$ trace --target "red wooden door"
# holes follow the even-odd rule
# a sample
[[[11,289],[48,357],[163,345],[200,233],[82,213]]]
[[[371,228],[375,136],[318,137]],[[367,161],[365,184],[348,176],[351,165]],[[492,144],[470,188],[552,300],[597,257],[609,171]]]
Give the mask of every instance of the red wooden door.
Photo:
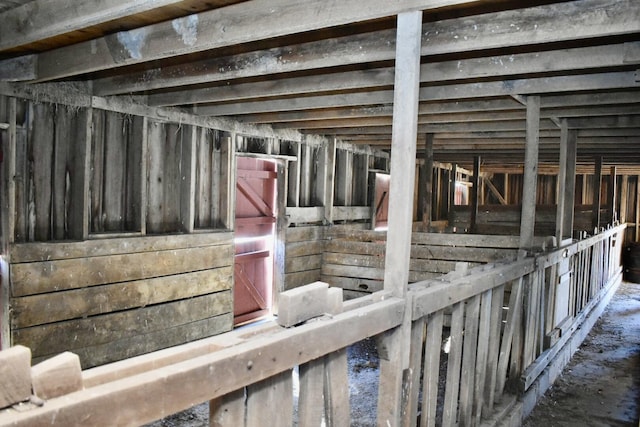
[[[273,254],[275,227],[276,180],[277,180],[276,163],[271,161],[244,157],[238,157],[237,167],[235,236],[234,297],[234,324],[248,321],[270,313],[272,304],[273,264]]]

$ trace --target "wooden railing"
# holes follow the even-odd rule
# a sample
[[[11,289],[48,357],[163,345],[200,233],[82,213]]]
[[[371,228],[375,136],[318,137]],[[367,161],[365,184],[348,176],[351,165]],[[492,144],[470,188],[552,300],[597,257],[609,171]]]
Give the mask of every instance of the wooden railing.
[[[345,347],[362,340],[410,327],[407,369],[385,371],[390,363],[381,363],[380,393],[388,393],[390,387],[382,387],[382,381],[398,381],[388,374],[400,371],[402,387],[396,389],[399,396],[383,396],[390,401],[402,401],[401,419],[387,419],[387,413],[378,415],[378,425],[463,426],[479,425],[506,413],[522,417],[522,410],[515,412],[516,398],[523,395],[570,339],[572,331],[621,280],[620,253],[623,225],[549,253],[523,257],[515,261],[485,265],[412,284],[405,300],[380,292],[328,308],[331,313],[287,329],[273,322],[83,371],[84,389],[45,402],[42,406],[0,411],[0,426],[140,425],[210,400],[211,426],[292,426],[295,409],[299,426],[317,426],[323,418],[327,426],[350,426]],[[300,374],[299,400],[294,411],[291,371],[298,366]],[[397,351],[382,351],[381,358],[404,366],[404,362],[393,360]],[[450,337],[449,353],[442,352],[442,343]]]

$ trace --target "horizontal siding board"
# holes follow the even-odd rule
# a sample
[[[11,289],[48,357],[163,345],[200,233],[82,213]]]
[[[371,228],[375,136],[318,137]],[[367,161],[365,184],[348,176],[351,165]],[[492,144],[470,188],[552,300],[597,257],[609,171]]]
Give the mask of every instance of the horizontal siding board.
[[[321,269],[311,270],[301,272],[289,273],[285,274],[286,290],[292,289],[298,287],[306,285],[320,280],[321,274]]]
[[[326,264],[322,266],[322,276],[337,276],[368,279],[382,280],[384,276],[384,269],[380,268],[374,268],[338,265]]]
[[[16,297],[77,288],[178,274],[231,265],[233,264],[234,246],[212,246],[152,252],[133,253],[125,255],[116,255],[16,264],[12,264],[12,295]]]
[[[285,249],[287,258],[312,255],[318,254],[322,254],[324,247],[324,242],[320,241],[308,242],[299,242],[295,243],[287,244]]]
[[[201,233],[173,235],[127,237],[97,239],[78,242],[26,243],[11,245],[11,257],[12,263],[17,263],[91,257],[124,254],[161,251],[167,250],[224,245],[230,245],[233,241],[233,233],[227,232]]]
[[[322,240],[324,235],[324,227],[318,226],[311,226],[309,227],[292,227],[286,229],[286,240],[287,244],[296,242],[309,241]]]
[[[232,291],[224,291],[213,294],[157,305],[56,323],[15,330],[12,331],[12,343],[21,344],[31,348],[34,357],[75,350],[87,347],[116,342],[122,339],[163,331],[181,324],[187,324],[231,312],[232,308]]]
[[[231,289],[233,281],[233,268],[229,266],[220,268],[176,275],[71,290],[16,298],[12,300],[13,313],[12,327],[16,329],[118,311],[184,299]]]
[[[385,252],[385,245],[380,243],[361,242],[346,240],[329,240],[326,245],[325,252],[330,253],[354,254],[373,255],[383,255]]]
[[[318,254],[317,255],[313,255],[297,257],[287,259],[285,265],[285,273],[291,273],[312,270],[317,270],[321,268],[322,262],[322,255]]]
[[[74,353],[79,356],[84,369],[136,356],[158,350],[182,344],[230,331],[233,324],[233,313],[224,314],[167,328],[163,330],[124,338],[107,343],[74,349]],[[33,357],[33,363],[37,363],[54,355],[37,356]]]

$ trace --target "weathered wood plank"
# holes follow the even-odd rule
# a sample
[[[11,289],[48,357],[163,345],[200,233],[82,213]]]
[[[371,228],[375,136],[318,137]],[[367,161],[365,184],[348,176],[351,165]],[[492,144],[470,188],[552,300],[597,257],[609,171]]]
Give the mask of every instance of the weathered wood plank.
[[[462,368],[460,389],[459,412],[460,410],[459,423],[462,426],[472,426],[474,401],[475,381],[477,363],[478,333],[480,306],[480,295],[476,295],[466,302],[464,332],[464,338],[462,360]]]
[[[156,252],[152,252],[63,260],[16,264],[12,265],[12,291],[14,297],[30,295],[46,292],[80,288],[97,285],[184,273],[229,265],[233,263],[233,246],[209,247]]]
[[[209,427],[220,427],[233,426],[244,427],[245,423],[245,389],[243,388],[209,401]]]
[[[183,234],[155,236],[145,236],[91,240],[79,242],[46,242],[15,244],[11,246],[12,263],[44,261],[101,256],[170,250],[221,245],[230,245],[232,241],[232,234],[228,232],[216,232],[212,233]]]
[[[306,271],[311,270],[320,270],[322,263],[322,255],[316,255],[303,256],[292,258],[288,258],[285,262],[285,273],[290,273]]]
[[[444,312],[439,310],[428,319],[426,335],[423,374],[422,406],[421,423],[421,427],[434,427],[436,424],[436,417],[438,390],[440,366],[440,360],[442,340],[442,332]]]
[[[481,294],[479,321],[478,326],[477,353],[475,369],[473,400],[473,418],[472,422],[479,426],[482,415],[483,406],[485,402],[485,398],[484,394],[487,376],[487,364],[490,345],[491,327],[491,317],[493,294],[493,290],[489,290]]]
[[[463,341],[464,311],[464,303],[460,302],[453,305],[451,322],[450,349],[448,357],[447,374],[443,412],[442,426],[453,426],[457,424],[458,405],[458,401],[460,389],[460,380],[462,359]]]
[[[317,255],[323,253],[324,245],[324,241],[301,241],[303,242],[289,243],[286,246],[286,250],[287,258],[292,258],[302,256]]]
[[[283,292],[278,297],[278,305],[279,309],[277,323],[284,327],[290,327],[325,313],[327,309],[327,298],[328,284],[321,282],[316,282],[301,287]]]
[[[283,426],[292,425],[293,417],[293,406],[292,373],[290,369],[277,374],[258,383],[252,384],[247,387],[247,400],[246,427],[263,427],[267,418],[274,426],[276,425]],[[268,410],[268,417],[264,412]]]
[[[287,244],[292,243],[306,241],[311,241],[322,240],[324,236],[324,227],[318,226],[311,226],[307,227],[290,227],[286,229],[286,240]]]
[[[486,380],[483,391],[484,392],[483,413],[487,415],[492,413],[496,399],[495,397],[497,380],[497,373],[500,345],[500,338],[502,330],[503,307],[505,284],[492,289],[490,323],[490,327],[486,365]]]
[[[509,308],[503,335],[501,340],[496,381],[496,395],[501,396],[504,391],[507,379],[507,375],[510,359],[510,355],[513,350],[514,335],[519,334],[518,328],[522,301],[523,285],[523,278],[521,277],[513,282],[509,299]]]
[[[69,352],[65,352],[58,355],[33,366],[31,373],[33,392],[37,397],[47,400],[81,390],[83,388],[81,366],[79,357],[75,354]]]
[[[34,187],[32,197],[28,202],[33,204],[35,210],[29,214],[29,240],[44,241],[51,239],[51,174],[53,151],[54,120],[52,106],[45,104],[32,104],[33,114],[33,125],[29,143],[29,156],[31,163],[30,180]],[[32,215],[36,217],[31,219]]]
[[[154,278],[130,281],[58,292],[15,298],[11,300],[13,310],[12,327],[17,329],[49,323],[141,307],[198,296],[230,289],[233,281],[233,268],[228,266],[220,268]]]
[[[29,399],[31,392],[31,352],[29,348],[19,345],[0,351],[0,373],[3,380],[0,386],[0,409]]]
[[[321,269],[313,270],[291,273],[285,273],[285,289],[290,289],[301,286],[318,281],[319,280],[326,281],[321,276]]]
[[[13,341],[25,345],[32,349],[35,358],[56,354],[65,351],[72,351],[102,344],[108,344],[124,339],[164,330],[176,326],[210,318],[221,314],[230,313],[231,309],[231,291],[224,291],[194,298],[125,311],[112,313],[81,319],[14,330],[12,332]]]

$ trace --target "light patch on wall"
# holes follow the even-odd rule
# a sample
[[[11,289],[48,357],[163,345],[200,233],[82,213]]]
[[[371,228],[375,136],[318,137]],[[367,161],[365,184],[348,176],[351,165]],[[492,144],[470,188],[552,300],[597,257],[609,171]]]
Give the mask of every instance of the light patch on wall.
[[[146,28],[142,28],[125,31],[117,33],[117,38],[118,40],[126,50],[131,58],[136,59],[141,59],[142,55],[141,51],[145,44],[146,40],[147,32]]]
[[[194,14],[183,18],[177,18],[172,21],[172,25],[177,34],[181,35],[184,44],[189,46],[193,46],[197,41],[197,36],[198,16]]]

